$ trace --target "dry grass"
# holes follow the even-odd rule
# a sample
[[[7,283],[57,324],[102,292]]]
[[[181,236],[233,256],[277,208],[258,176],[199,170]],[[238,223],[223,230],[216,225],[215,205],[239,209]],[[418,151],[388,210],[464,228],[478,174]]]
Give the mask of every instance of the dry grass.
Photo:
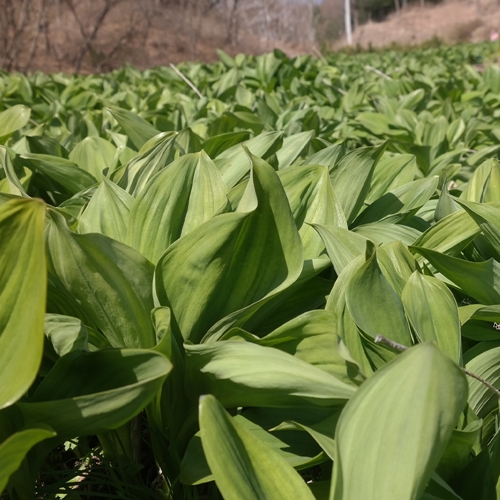
[[[500,11],[495,0],[484,0],[479,11],[475,2],[461,0],[449,0],[438,5],[425,7],[413,6],[398,14],[392,14],[383,22],[369,22],[355,31],[353,38],[354,44],[366,47],[371,46],[375,48],[387,47],[395,44],[402,45],[419,45],[437,38],[446,43],[453,43],[471,41],[475,42],[487,40],[492,28],[500,29]],[[343,39],[336,43],[336,47],[341,47],[346,43]]]

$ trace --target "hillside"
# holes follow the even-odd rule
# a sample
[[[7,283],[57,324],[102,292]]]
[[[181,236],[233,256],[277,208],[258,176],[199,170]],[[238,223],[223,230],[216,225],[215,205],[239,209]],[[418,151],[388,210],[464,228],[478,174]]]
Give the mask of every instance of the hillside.
[[[371,21],[358,27],[353,34],[353,41],[355,45],[379,48],[394,45],[418,45],[437,37],[445,43],[454,43],[470,41],[475,42],[488,40],[491,29],[500,29],[500,11],[496,3],[484,1],[480,4],[461,0],[450,0],[437,5],[430,5],[423,7],[416,5],[411,6],[399,13],[390,14],[386,19],[380,22]],[[326,1],[325,11],[335,12],[339,13],[340,8],[335,9],[336,1]],[[338,48],[346,44],[343,37],[335,43],[334,47]]]

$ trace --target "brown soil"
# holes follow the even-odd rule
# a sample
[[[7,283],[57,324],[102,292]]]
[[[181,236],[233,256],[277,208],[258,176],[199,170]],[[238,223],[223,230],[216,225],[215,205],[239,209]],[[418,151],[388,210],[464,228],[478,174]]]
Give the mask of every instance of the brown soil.
[[[491,29],[500,29],[500,9],[496,2],[490,2],[483,0],[482,5],[478,8],[477,3],[461,0],[449,0],[438,5],[422,7],[412,6],[399,14],[392,14],[383,22],[370,22],[359,27],[353,34],[354,45],[378,47],[376,48],[386,47],[396,44],[401,46],[412,45],[419,45],[436,37],[447,43],[453,43],[470,41],[475,42],[488,40]],[[339,48],[345,44],[345,40],[341,40],[334,45]]]

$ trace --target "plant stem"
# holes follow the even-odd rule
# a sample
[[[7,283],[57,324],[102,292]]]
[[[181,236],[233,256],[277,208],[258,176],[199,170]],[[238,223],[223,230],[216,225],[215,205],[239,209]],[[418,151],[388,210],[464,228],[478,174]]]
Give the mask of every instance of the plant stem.
[[[193,83],[179,70],[176,66],[171,63],[170,66],[182,80],[184,80],[199,97],[200,99],[204,97],[201,93]]]
[[[408,347],[398,343],[384,336],[379,334],[375,338],[374,342],[378,344],[384,344],[396,349],[403,351],[408,350]],[[475,379],[487,387],[496,394],[496,395],[500,400],[500,391],[487,381],[477,375],[462,367],[460,368],[463,372],[470,377]]]

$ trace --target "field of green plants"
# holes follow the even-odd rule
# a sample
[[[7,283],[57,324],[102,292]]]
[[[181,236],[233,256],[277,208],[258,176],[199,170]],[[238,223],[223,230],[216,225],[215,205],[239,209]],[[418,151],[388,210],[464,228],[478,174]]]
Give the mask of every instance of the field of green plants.
[[[280,51],[257,57],[220,55],[220,62],[138,71],[130,66],[102,76],[0,74],[0,493],[1,499],[252,500],[495,500],[500,496],[500,66],[487,64],[499,57],[499,46],[484,44],[415,51],[289,59]]]

